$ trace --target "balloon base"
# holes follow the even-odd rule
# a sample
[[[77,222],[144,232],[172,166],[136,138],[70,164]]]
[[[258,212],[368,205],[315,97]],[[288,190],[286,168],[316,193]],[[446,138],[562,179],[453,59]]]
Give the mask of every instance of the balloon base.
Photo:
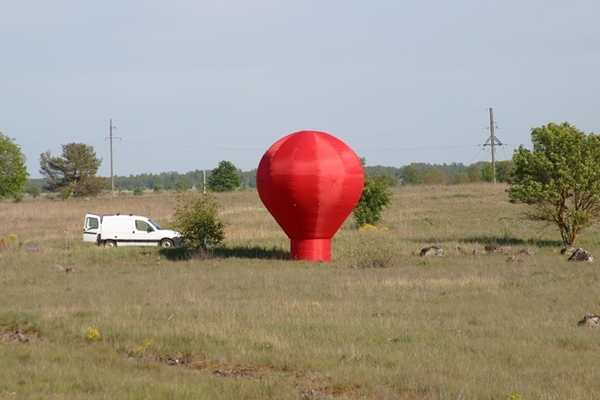
[[[294,260],[321,261],[331,261],[331,239],[291,239],[291,259]]]

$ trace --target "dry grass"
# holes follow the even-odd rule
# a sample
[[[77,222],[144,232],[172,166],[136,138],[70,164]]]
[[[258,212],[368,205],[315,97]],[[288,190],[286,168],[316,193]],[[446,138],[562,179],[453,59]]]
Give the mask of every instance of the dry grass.
[[[519,221],[520,207],[508,204],[503,186],[465,186],[413,187],[395,189],[395,203],[384,215],[385,226],[375,231],[356,231],[348,221],[334,238],[332,263],[291,262],[273,257],[289,250],[289,242],[252,191],[217,195],[228,227],[225,247],[214,258],[170,262],[155,249],[133,248],[104,249],[80,242],[84,212],[147,214],[168,226],[176,199],[174,195],[123,196],[61,202],[42,199],[0,203],[0,239],[18,234],[18,243],[0,254],[0,369],[0,398],[137,398],[416,399],[505,399],[514,394],[526,399],[593,399],[600,391],[597,375],[598,330],[576,327],[585,313],[599,313],[600,303],[595,289],[600,278],[595,264],[568,263],[561,253],[558,233]],[[508,245],[520,261],[508,262],[508,254],[472,255],[486,244]],[[592,253],[598,252],[597,227],[584,232],[581,245]],[[420,248],[436,244],[446,249],[445,257],[419,258]],[[69,250],[65,248],[64,225],[71,233]],[[90,340],[89,330],[98,330],[103,340]],[[516,255],[524,246],[535,251],[535,255]],[[40,252],[26,250],[36,245]]]

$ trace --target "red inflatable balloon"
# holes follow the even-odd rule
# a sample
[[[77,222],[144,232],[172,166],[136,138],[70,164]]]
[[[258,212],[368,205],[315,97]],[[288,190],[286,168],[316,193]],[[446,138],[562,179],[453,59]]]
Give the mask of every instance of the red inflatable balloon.
[[[272,145],[263,156],[257,169],[257,189],[263,203],[291,240],[291,258],[295,260],[331,261],[331,239],[350,214],[361,197],[364,183],[364,172],[359,158],[350,147],[337,138],[327,133],[315,131],[300,131],[284,137]]]

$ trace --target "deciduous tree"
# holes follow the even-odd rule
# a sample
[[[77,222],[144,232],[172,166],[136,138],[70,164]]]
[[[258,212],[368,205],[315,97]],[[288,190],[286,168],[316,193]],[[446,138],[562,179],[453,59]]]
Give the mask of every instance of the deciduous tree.
[[[29,176],[25,164],[26,160],[19,146],[13,142],[14,140],[0,133],[0,199],[5,198],[14,198],[16,201],[22,199],[24,188]]]
[[[240,187],[241,183],[240,173],[234,165],[234,164],[228,161],[221,161],[217,168],[213,169],[207,183],[210,190],[216,192],[223,192],[232,191]]]
[[[531,136],[533,151],[520,146],[513,155],[514,167],[511,186],[508,191],[510,202],[523,203],[531,206],[525,215],[528,219],[554,225],[559,229],[562,239],[566,244],[575,245],[581,231],[600,219],[600,137],[593,134],[588,135],[568,123],[559,124],[552,123],[532,130]]]
[[[88,196],[96,196],[106,185],[106,179],[95,176],[102,160],[96,157],[96,154],[92,146],[80,143],[70,143],[62,146],[62,157],[53,157],[50,151],[41,154],[40,159],[40,173],[48,179],[46,187],[49,191],[60,193],[61,198]]]

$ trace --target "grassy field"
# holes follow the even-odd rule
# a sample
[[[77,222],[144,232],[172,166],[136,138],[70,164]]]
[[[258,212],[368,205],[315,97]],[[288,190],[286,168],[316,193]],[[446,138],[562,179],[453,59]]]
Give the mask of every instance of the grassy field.
[[[355,230],[350,219],[333,239],[333,261],[329,263],[289,262],[289,241],[259,201],[257,192],[247,191],[217,195],[227,226],[225,245],[210,258],[175,261],[155,248],[99,248],[80,239],[85,212],[143,214],[169,226],[178,197],[169,194],[64,200],[28,199],[20,203],[0,202],[0,236],[7,248],[0,251],[0,398],[37,399],[507,399],[600,399],[600,329],[577,327],[584,314],[600,313],[599,274],[596,263],[567,262],[556,229],[533,225],[518,218],[524,208],[508,203],[504,185],[468,185],[464,186],[406,187],[394,189],[394,202],[384,214],[384,224],[376,230]],[[599,226],[583,232],[579,245],[594,254],[600,253]],[[510,254],[472,254],[491,244],[510,246]],[[434,245],[444,247],[444,257],[419,257],[420,249]]]

